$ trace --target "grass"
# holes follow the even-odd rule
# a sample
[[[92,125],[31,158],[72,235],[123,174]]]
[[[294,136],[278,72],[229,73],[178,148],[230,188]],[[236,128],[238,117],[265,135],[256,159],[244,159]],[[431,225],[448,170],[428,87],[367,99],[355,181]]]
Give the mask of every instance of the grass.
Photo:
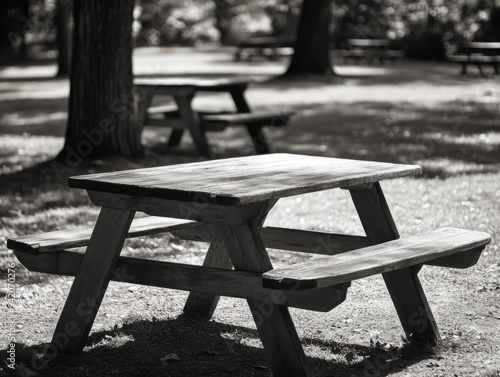
[[[298,332],[316,376],[500,376],[500,259],[499,255],[500,189],[500,89],[498,77],[458,76],[459,67],[440,64],[402,62],[394,66],[336,66],[340,77],[330,83],[272,81],[252,86],[246,97],[255,109],[295,109],[298,113],[289,129],[269,133],[275,151],[385,161],[419,163],[425,172],[421,177],[399,179],[381,183],[401,234],[411,235],[447,225],[485,231],[494,237],[477,265],[465,271],[426,266],[419,274],[443,338],[438,347],[419,351],[407,343],[380,276],[354,282],[344,303],[327,314],[291,309]],[[98,211],[81,191],[67,188],[64,180],[58,180],[50,161],[63,145],[68,82],[49,78],[56,69],[51,64],[43,66],[7,67],[0,70],[0,242],[0,264],[3,278],[10,263],[16,264],[16,372],[2,365],[0,374],[30,376],[36,356],[42,354],[49,341],[73,279],[27,272],[5,247],[5,240],[14,236],[94,224]],[[223,297],[211,322],[181,315],[187,293],[111,282],[83,355],[79,357],[65,356],[41,371],[40,376],[87,376],[218,375],[269,376],[271,372],[245,301]],[[363,234],[348,194],[340,189],[281,199],[265,222],[270,225]],[[278,74],[283,68],[284,62],[231,64],[228,51],[138,50],[136,54],[136,75],[152,73],[165,74]],[[161,144],[168,136],[168,130],[146,129],[143,135],[147,157],[133,162],[115,158],[79,166],[72,174],[179,163],[200,160],[187,137],[178,149],[168,151]],[[201,264],[206,245],[163,235],[127,241],[123,254]],[[250,154],[251,147],[242,130],[232,129],[209,138],[216,158]],[[197,96],[196,107],[221,108],[231,105],[227,96]],[[275,265],[297,262],[305,257],[270,251]],[[3,359],[8,344],[5,326],[0,331]],[[2,278],[0,297],[7,302],[7,282]]]

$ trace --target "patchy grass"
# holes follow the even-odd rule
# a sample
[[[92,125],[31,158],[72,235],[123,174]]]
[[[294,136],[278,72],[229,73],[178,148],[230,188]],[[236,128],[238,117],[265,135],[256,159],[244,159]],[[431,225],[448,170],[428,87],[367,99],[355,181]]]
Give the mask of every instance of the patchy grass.
[[[398,179],[381,183],[401,234],[410,235],[445,226],[463,227],[489,232],[494,238],[477,265],[464,271],[425,266],[420,275],[443,338],[437,348],[418,350],[401,338],[403,333],[380,276],[354,282],[344,303],[327,314],[291,309],[296,327],[316,376],[500,376],[500,258],[498,254],[500,214],[500,171],[499,78],[460,77],[456,66],[403,63],[392,67],[336,67],[341,76],[332,83],[273,81],[252,86],[247,98],[255,109],[293,109],[299,112],[289,128],[270,131],[270,140],[276,151],[350,158],[417,163],[424,167],[423,177]],[[0,264],[3,278],[10,263],[15,263],[17,296],[15,302],[17,317],[16,374],[28,376],[47,346],[73,279],[27,272],[5,247],[5,240],[14,236],[93,224],[99,212],[81,191],[67,189],[65,180],[59,180],[50,162],[63,144],[68,82],[49,78],[53,66],[0,69],[0,225]],[[222,298],[211,322],[181,315],[186,292],[114,283],[110,284],[84,352],[80,357],[65,356],[42,370],[41,376],[87,376],[218,375],[269,376],[271,372],[244,299]],[[266,223],[270,225],[363,234],[348,193],[340,189],[282,199],[271,212]],[[194,52],[181,49],[170,55],[152,54],[140,49],[136,57],[136,74],[174,74],[200,72],[207,74],[279,74],[284,62],[231,64],[227,51]],[[78,166],[72,174],[171,164],[199,160],[188,137],[177,150],[166,150],[162,143],[168,136],[168,130],[146,129],[143,135],[148,157],[133,162],[113,159]],[[180,240],[167,235],[127,240],[123,254],[189,263],[201,263],[207,245]],[[232,129],[210,137],[216,159],[253,153],[242,129]],[[197,97],[196,107],[224,108],[231,105],[227,96]],[[270,251],[276,266],[299,261],[306,257]],[[7,332],[1,327],[0,347],[7,347]],[[7,284],[0,285],[0,297],[6,301]],[[2,365],[0,376],[11,371]]]

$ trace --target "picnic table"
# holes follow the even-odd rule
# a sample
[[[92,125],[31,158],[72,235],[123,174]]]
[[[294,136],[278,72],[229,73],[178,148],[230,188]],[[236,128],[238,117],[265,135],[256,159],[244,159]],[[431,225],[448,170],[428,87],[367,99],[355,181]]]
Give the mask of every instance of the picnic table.
[[[244,125],[249,133],[257,153],[270,153],[270,147],[263,132],[263,127],[279,127],[286,126],[292,112],[264,112],[252,113],[250,107],[245,98],[244,94],[249,84],[257,79],[241,78],[208,78],[171,77],[167,78],[136,78],[134,82],[136,88],[138,100],[138,120],[141,125],[159,126],[173,128],[167,146],[173,147],[179,144],[186,129],[190,134],[201,156],[210,157],[210,147],[206,135],[206,131],[221,131],[231,125]],[[238,113],[200,113],[194,110],[192,104],[194,97],[199,92],[209,92],[230,93]],[[176,104],[176,109],[169,106],[162,106],[151,108],[153,97],[161,95],[172,96]]]
[[[457,53],[449,57],[450,61],[458,63],[462,66],[461,74],[463,75],[467,74],[467,65],[476,65],[482,77],[484,75],[483,66],[491,65],[494,69],[495,74],[499,74],[500,56],[500,42],[461,42],[459,45],[459,49]]]
[[[376,274],[382,274],[406,334],[432,343],[439,339],[438,330],[417,275],[423,264],[463,268],[473,266],[491,237],[486,233],[450,228],[435,231],[422,235],[398,239],[399,235],[379,181],[418,174],[421,170],[419,166],[288,154],[271,154],[80,176],[69,179],[70,187],[85,189],[93,203],[102,208],[94,228],[60,231],[8,240],[8,247],[14,250],[19,260],[30,270],[71,276],[75,278],[54,333],[52,344],[59,352],[80,353],[83,348],[110,280],[191,291],[184,310],[210,318],[220,295],[246,298],[275,376],[310,376],[306,358],[287,307],[295,307],[318,311],[329,311],[344,301],[351,281]],[[280,198],[336,188],[348,189],[367,236],[363,236],[263,226],[267,214]],[[125,238],[170,232],[183,238],[211,242],[204,263],[200,266],[119,256]],[[318,259],[274,269],[266,248],[321,254]],[[81,246],[88,246],[84,254],[66,250]],[[136,211],[151,216],[133,220]]]
[[[405,56],[404,55],[403,51],[393,49],[393,42],[387,39],[348,39],[344,49],[342,51],[347,63],[350,60],[354,60],[358,62],[362,59],[367,59],[368,63],[374,63],[377,59],[382,65],[385,60],[389,60],[394,61]]]

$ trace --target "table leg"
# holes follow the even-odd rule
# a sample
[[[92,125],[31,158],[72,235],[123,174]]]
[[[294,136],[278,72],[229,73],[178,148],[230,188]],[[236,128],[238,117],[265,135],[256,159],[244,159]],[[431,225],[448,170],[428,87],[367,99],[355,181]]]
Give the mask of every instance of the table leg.
[[[440,339],[439,332],[430,308],[417,275],[419,268],[407,268],[383,274],[385,282],[394,304],[406,335],[417,341],[423,341],[433,344]],[[350,192],[367,237],[375,244],[386,242],[400,237],[379,183],[378,182],[368,189],[351,189]]]
[[[265,136],[263,132],[263,126],[258,126],[254,127],[246,126],[247,130],[254,144],[255,149],[258,154],[265,154],[270,153],[270,148],[266,140]],[[244,96],[244,91],[246,90],[246,86],[240,88],[234,89],[230,92],[237,109],[238,113],[243,113],[252,112]]]
[[[168,141],[167,144],[168,147],[173,147],[177,146],[180,142],[184,132],[184,130],[180,129],[173,129]]]
[[[60,317],[52,341],[52,347],[56,347],[59,352],[75,354],[80,353],[83,349],[94,320],[110,280],[135,212],[131,211],[102,208],[90,240]]]
[[[181,119],[185,124],[189,130],[195,144],[197,148],[201,155],[208,158],[210,155],[210,148],[206,136],[196,113],[192,110],[191,103],[193,98],[193,94],[189,94],[187,95],[175,95],[174,98],[178,107]]]
[[[307,364],[307,360],[287,307],[275,304],[270,301],[259,301],[247,300],[260,335],[261,340],[271,365],[272,371],[275,376],[309,376],[310,372]],[[273,268],[259,231],[263,220],[259,219],[255,223],[234,226],[224,225],[218,226],[225,243],[227,250],[236,269],[257,272],[264,272]],[[267,213],[268,209],[262,212],[263,218]]]
[[[195,313],[210,320],[215,310],[220,297],[220,296],[191,292],[183,309],[185,313]],[[231,269],[233,265],[225,246],[223,239],[217,231],[211,243],[204,261],[203,266],[210,267],[227,269]]]

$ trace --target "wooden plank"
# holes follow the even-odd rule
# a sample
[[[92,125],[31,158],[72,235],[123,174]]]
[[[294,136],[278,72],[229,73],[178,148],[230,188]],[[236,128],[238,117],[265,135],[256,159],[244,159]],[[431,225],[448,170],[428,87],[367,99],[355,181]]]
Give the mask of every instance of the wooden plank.
[[[421,167],[414,165],[407,165],[288,154],[275,154],[271,156],[263,155],[234,158],[168,166],[89,175],[70,178],[69,185],[73,187],[134,196],[146,196],[188,202],[202,196],[210,203],[225,205],[241,205],[260,202],[267,200],[339,187],[351,187],[381,180],[417,174],[421,172]],[[272,178],[272,182],[266,178]]]
[[[223,240],[219,233],[216,231],[212,233],[212,240],[204,260],[203,265],[205,267],[209,267],[226,269],[230,269],[233,267],[232,262],[227,251]],[[219,299],[219,295],[210,295],[192,292],[189,296],[183,309],[184,313],[195,313],[205,318],[211,318],[216,308]]]
[[[282,112],[259,112],[255,113],[240,113],[228,114],[206,115],[201,117],[205,125],[208,123],[224,123],[228,125],[241,124],[251,124],[268,125],[278,127],[285,126],[288,122],[289,117],[295,113],[290,112],[286,113]]]
[[[260,228],[260,233],[266,248],[271,248],[275,249],[326,255],[333,255],[373,245],[367,237],[338,234],[334,233],[274,227],[269,226]],[[184,228],[172,231],[172,234],[180,238],[195,241],[210,242],[214,231],[214,225],[202,224],[192,228]]]
[[[383,277],[403,328],[408,338],[426,343],[435,344],[440,338],[439,331],[417,275],[419,267],[399,269],[395,271],[384,273]],[[367,189],[351,189],[350,193],[366,234],[373,244],[378,244],[399,238],[399,234],[389,209],[379,182]]]
[[[264,285],[269,288],[284,289],[306,289],[329,286],[351,281],[378,274],[426,263],[440,258],[444,258],[467,251],[474,251],[483,247],[490,242],[491,236],[486,233],[453,228],[444,228],[426,234],[400,239],[329,257],[323,257],[270,271],[263,275]]]
[[[479,248],[464,252],[455,254],[451,256],[447,257],[441,258],[424,263],[430,265],[442,267],[458,268],[463,269],[471,267],[477,263],[481,254],[485,247],[479,247]]]
[[[145,196],[136,196],[136,197],[92,191],[88,191],[89,199],[97,206],[106,206],[112,208],[132,210],[143,212],[152,216],[168,216],[176,218],[181,218],[214,224],[220,223],[225,224],[239,224],[253,218],[259,210],[258,204],[249,204],[236,207],[228,206],[222,206],[208,203],[208,199],[200,195],[192,202],[183,202],[153,198]]]
[[[111,279],[114,281],[189,291],[212,297],[220,295],[263,301],[269,300],[277,304],[304,309],[326,312],[331,310],[345,300],[348,284],[339,286],[316,290],[312,292],[287,292],[279,290],[273,290],[262,287],[262,278],[260,273],[255,273],[166,262],[128,257],[119,257]],[[70,251],[47,254],[33,255],[15,252],[18,259],[28,270],[56,275],[75,276],[78,272],[84,254]]]
[[[307,376],[311,375],[304,352],[287,307],[275,304],[270,300],[247,300],[271,366],[272,371],[275,376]],[[267,213],[264,212],[251,223],[236,226],[222,225],[218,226],[235,268],[239,270],[261,273],[272,269],[272,265],[259,233],[259,228]]]
[[[82,351],[110,279],[111,278],[129,228],[135,213],[130,211],[102,208],[90,240],[89,245],[80,265],[58,322],[51,342],[60,352],[76,354]]]
[[[65,249],[87,246],[89,241],[94,227],[87,227],[78,229],[57,231],[18,237],[7,241],[7,248],[18,251],[37,254],[58,251]],[[127,234],[126,238],[131,238],[155,234],[172,231],[188,227],[197,226],[201,224],[190,220],[176,219],[164,217],[146,217],[140,218],[134,220]]]

